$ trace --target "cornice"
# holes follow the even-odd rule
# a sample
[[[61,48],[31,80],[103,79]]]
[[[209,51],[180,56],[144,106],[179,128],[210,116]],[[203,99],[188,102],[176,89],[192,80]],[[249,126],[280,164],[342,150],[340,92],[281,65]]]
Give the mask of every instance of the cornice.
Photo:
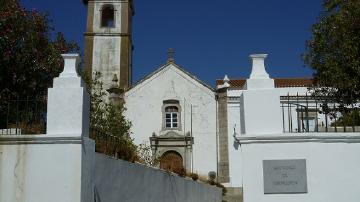
[[[350,133],[352,134],[346,133],[306,133],[306,136],[304,133],[300,134],[288,133],[289,134],[277,135],[264,135],[260,136],[248,135],[239,135],[235,137],[235,141],[240,144],[251,144],[274,143],[304,143],[308,142],[321,143],[360,143],[360,133]]]
[[[86,32],[85,31],[84,36],[126,36],[130,37],[133,36],[129,33],[96,33],[90,32]]]
[[[81,144],[84,138],[79,135],[80,136],[60,136],[40,135],[0,135],[0,145],[10,145],[31,144]]]

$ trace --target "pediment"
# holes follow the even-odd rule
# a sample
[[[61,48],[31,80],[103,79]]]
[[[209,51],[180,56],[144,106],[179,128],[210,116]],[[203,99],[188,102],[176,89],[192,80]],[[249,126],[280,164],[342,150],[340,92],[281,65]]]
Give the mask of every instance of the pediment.
[[[161,138],[182,138],[185,136],[181,134],[176,131],[169,131],[159,136]]]
[[[176,64],[171,62],[164,65],[142,79],[129,89],[127,90],[126,94],[132,94],[132,90],[133,91],[135,92],[137,88],[141,88],[151,81],[155,80],[160,76],[166,74],[171,70],[172,72],[176,72],[178,74],[188,82],[192,83],[197,86],[207,89],[209,91],[214,92],[214,89],[197,78],[193,75],[182,68]]]

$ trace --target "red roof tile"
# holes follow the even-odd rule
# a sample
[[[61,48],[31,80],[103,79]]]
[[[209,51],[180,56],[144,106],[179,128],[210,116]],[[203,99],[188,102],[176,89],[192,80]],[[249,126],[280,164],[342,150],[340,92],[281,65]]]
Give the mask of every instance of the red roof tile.
[[[309,78],[276,78],[274,79],[275,83],[275,88],[296,87],[309,87],[313,85],[313,79]],[[242,88],[245,85],[246,81],[246,79],[232,79],[229,81],[230,87],[238,88]],[[221,85],[224,83],[223,80],[216,80],[216,85]]]

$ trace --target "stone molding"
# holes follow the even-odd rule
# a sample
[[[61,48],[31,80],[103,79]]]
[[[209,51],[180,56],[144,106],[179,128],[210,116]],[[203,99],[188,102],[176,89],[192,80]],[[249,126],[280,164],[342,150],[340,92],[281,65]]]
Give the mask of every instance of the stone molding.
[[[278,135],[254,136],[250,135],[242,136],[236,136],[235,139],[239,144],[248,144],[271,143],[306,143],[310,142],[319,143],[360,143],[360,133],[352,133],[351,135],[343,133],[339,133],[343,135],[331,133],[306,133],[307,135],[302,134],[298,134],[288,133],[290,134]]]
[[[81,144],[84,138],[80,134],[77,136],[66,136],[60,135],[56,136],[38,135],[1,135],[0,138],[0,145],[10,145],[31,144]]]
[[[130,37],[133,35],[129,33],[96,33],[90,32],[86,32],[85,31],[84,36],[113,36],[126,37]]]
[[[88,3],[96,2],[109,3],[129,3],[129,0],[87,0]]]

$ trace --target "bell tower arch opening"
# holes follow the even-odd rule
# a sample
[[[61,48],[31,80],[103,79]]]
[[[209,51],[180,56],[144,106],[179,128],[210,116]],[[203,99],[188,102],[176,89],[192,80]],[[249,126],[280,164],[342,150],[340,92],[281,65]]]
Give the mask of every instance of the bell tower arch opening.
[[[106,27],[110,28],[115,27],[115,16],[114,11],[115,13],[114,6],[112,5],[104,5],[101,11],[101,27]]]

